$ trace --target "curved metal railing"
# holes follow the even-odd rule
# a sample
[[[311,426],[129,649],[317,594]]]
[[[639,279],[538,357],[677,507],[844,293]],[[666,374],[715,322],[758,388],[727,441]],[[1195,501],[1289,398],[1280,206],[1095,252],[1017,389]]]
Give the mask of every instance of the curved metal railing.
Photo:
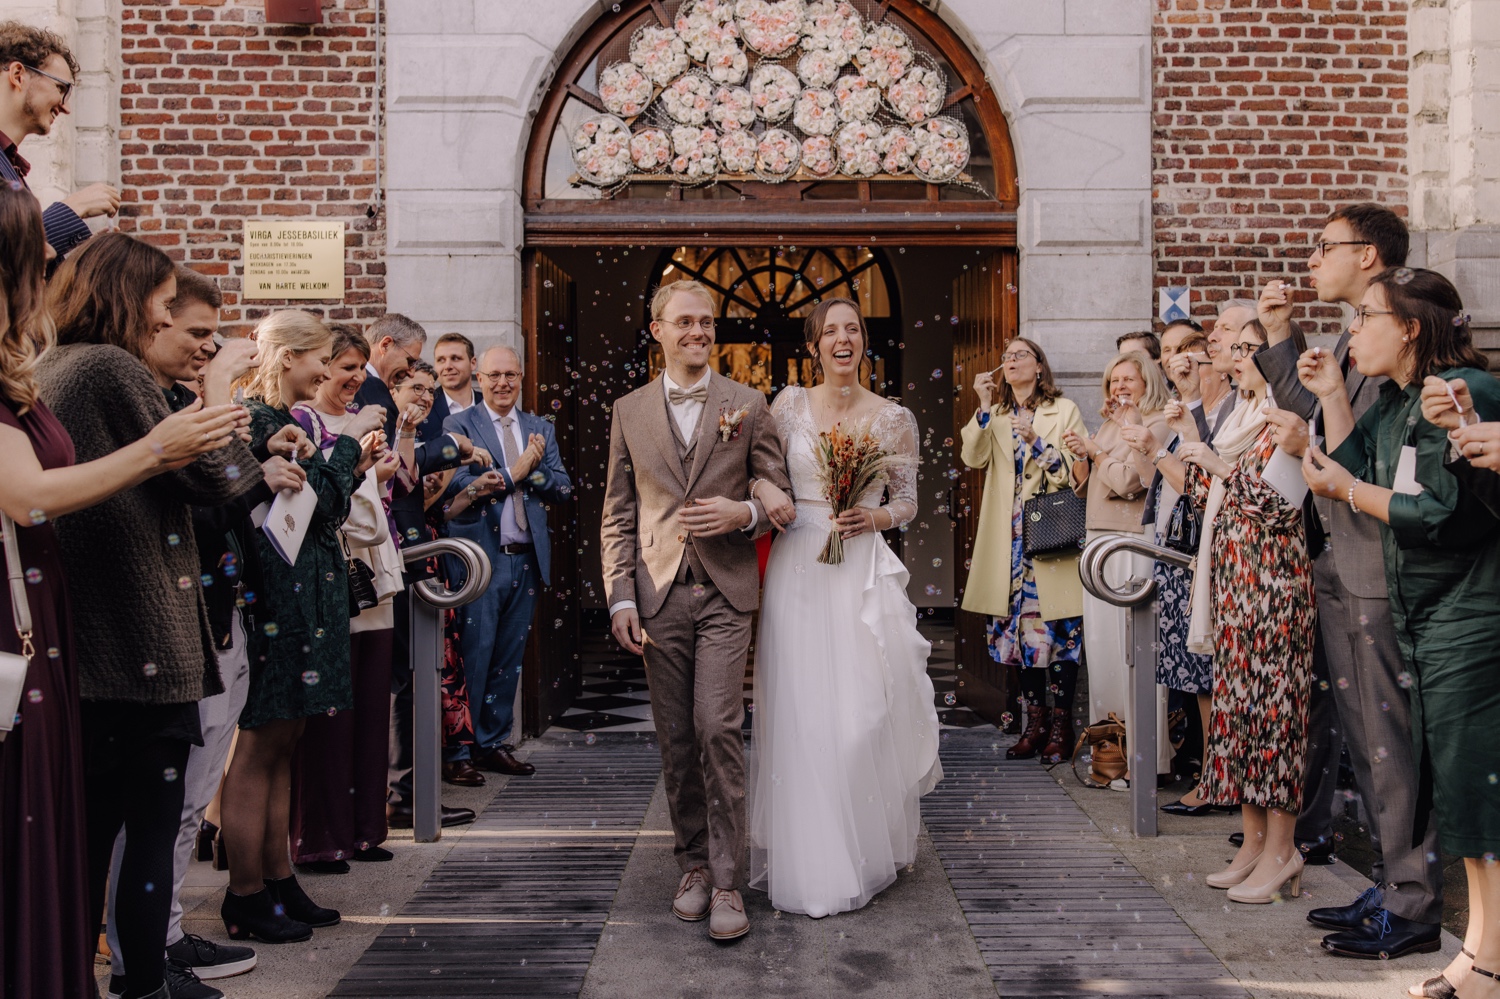
[[[459,559],[465,566],[465,580],[458,590],[448,590],[440,579],[423,580],[413,585],[412,592],[429,605],[443,609],[450,609],[467,604],[478,598],[487,588],[491,579],[492,567],[487,556],[477,544],[466,539],[452,538],[441,538],[400,549],[404,562],[409,564],[434,556],[451,555]]]
[[[1139,536],[1106,533],[1090,541],[1084,548],[1079,564],[1080,579],[1089,593],[1099,600],[1128,609],[1126,651],[1131,674],[1129,687],[1131,731],[1127,735],[1132,776],[1130,793],[1133,832],[1139,837],[1153,837],[1157,834],[1156,781],[1133,779],[1139,773],[1155,774],[1158,742],[1158,724],[1140,724],[1139,719],[1156,718],[1158,703],[1156,677],[1158,647],[1156,613],[1151,603],[1157,588],[1152,574],[1143,579],[1132,575],[1121,585],[1110,584],[1105,572],[1108,561],[1119,553],[1137,554],[1186,569],[1194,564],[1194,557],[1151,543]]]
[[[438,555],[452,556],[464,565],[465,579],[456,590],[450,590],[441,579],[424,579],[410,585],[410,650],[413,674],[413,752],[412,793],[414,838],[419,842],[435,842],[440,836],[441,686],[440,671],[443,660],[443,612],[471,603],[486,591],[493,575],[489,558],[478,544],[463,538],[443,538],[401,548],[404,563],[413,564]]]
[[[1140,537],[1116,534],[1105,534],[1094,539],[1085,546],[1079,564],[1079,572],[1084,587],[1097,599],[1122,607],[1136,607],[1148,603],[1155,595],[1156,585],[1153,578],[1127,580],[1124,589],[1111,584],[1105,577],[1105,567],[1110,558],[1121,551],[1138,554],[1185,568],[1191,567],[1194,557],[1146,541]]]

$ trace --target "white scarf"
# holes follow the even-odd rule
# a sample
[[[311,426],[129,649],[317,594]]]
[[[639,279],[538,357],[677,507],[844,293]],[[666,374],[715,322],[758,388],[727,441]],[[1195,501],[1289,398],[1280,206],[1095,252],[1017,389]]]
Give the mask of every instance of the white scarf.
[[[1194,563],[1187,648],[1193,653],[1213,654],[1215,637],[1211,596],[1211,555],[1215,538],[1215,521],[1226,495],[1227,485],[1224,479],[1213,476],[1203,519],[1198,552]],[[1257,440],[1267,420],[1264,406],[1252,398],[1242,400],[1228,415],[1215,434],[1213,448],[1223,460],[1232,466],[1236,466],[1240,458]],[[1274,406],[1267,388],[1265,403]]]

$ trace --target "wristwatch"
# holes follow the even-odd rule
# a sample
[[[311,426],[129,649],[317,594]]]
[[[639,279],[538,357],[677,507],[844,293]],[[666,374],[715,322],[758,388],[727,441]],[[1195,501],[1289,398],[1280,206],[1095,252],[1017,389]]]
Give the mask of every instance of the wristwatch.
[[[1157,450],[1152,459],[1152,464],[1155,466],[1165,457],[1170,453],[1166,448],[1161,448]]]

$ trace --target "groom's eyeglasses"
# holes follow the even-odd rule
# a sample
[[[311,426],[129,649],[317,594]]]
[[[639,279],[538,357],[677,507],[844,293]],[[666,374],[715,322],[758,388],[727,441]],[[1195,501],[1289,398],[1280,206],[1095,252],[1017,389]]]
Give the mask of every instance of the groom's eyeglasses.
[[[715,321],[711,318],[705,318],[697,320],[690,318],[684,318],[676,321],[666,320],[668,324],[685,333],[692,331],[695,326],[699,327],[706,333],[712,333],[715,329]]]

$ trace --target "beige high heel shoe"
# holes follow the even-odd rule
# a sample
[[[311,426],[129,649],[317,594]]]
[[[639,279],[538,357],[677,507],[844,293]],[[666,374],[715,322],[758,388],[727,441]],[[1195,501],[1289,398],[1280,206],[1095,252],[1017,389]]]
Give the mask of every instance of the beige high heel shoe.
[[[1300,879],[1303,872],[1304,862],[1300,851],[1294,849],[1292,856],[1273,880],[1260,888],[1251,888],[1242,882],[1229,890],[1228,895],[1231,901],[1248,904],[1270,904],[1280,893],[1281,888],[1289,879],[1291,883],[1290,898],[1297,898],[1300,893]]]
[[[1221,871],[1206,877],[1205,881],[1209,886],[1219,889],[1226,889],[1241,884],[1253,871],[1262,854],[1258,853],[1241,866],[1230,866]]]

